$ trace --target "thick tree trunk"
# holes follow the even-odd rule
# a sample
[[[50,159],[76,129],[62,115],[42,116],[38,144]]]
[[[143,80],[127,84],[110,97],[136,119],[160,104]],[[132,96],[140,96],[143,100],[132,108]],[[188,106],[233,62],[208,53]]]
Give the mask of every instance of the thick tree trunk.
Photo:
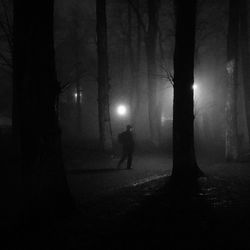
[[[239,154],[238,145],[237,117],[237,100],[238,78],[238,50],[239,28],[239,5],[238,1],[230,0],[229,5],[229,18],[227,40],[227,72],[228,76],[227,87],[226,115],[226,124],[225,147],[225,158],[229,161],[233,160],[237,160]]]
[[[248,22],[248,8],[247,1],[245,0],[241,0],[240,3],[240,8],[239,13],[241,13],[240,16],[240,39],[241,45],[240,43],[241,53],[242,67],[243,77],[244,97],[247,123],[248,133],[248,140],[250,144],[250,71],[249,73],[250,65],[250,61],[248,31],[249,27]]]
[[[109,90],[110,88],[108,70],[108,64],[107,41],[107,35],[106,12],[106,0],[96,0],[96,7],[97,25],[96,29],[97,31],[97,43],[98,65],[98,102],[99,122],[99,126],[100,140],[102,148],[105,152],[112,152],[112,135],[110,119],[109,104]]]
[[[36,213],[38,211],[43,211],[43,215],[51,214],[64,213],[67,209],[72,207],[72,200],[67,183],[62,161],[61,142],[61,134],[58,122],[58,117],[56,111],[56,103],[59,92],[59,84],[56,78],[54,55],[53,26],[53,1],[47,0],[40,2],[35,2],[31,0],[20,1],[16,0],[14,3],[14,54],[13,58],[14,70],[13,84],[14,92],[14,120],[20,151],[23,182],[24,200],[24,206],[28,215]]]
[[[146,47],[147,67],[148,89],[148,106],[149,124],[150,130],[151,140],[157,147],[159,144],[159,113],[157,101],[157,79],[156,50],[157,46],[158,24],[158,14],[159,10],[160,2],[159,0],[148,0],[148,29],[145,40]]]
[[[175,0],[176,27],[174,61],[174,95],[173,118],[173,170],[172,175],[173,179],[177,179],[185,180],[196,177],[201,173],[197,165],[196,161],[194,145],[194,95],[192,86],[194,82],[194,62],[195,40],[196,7],[196,0],[185,1],[179,0]]]

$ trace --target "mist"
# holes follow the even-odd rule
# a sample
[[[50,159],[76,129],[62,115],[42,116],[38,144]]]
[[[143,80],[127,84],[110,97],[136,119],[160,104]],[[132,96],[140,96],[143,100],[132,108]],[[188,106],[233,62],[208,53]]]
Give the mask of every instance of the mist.
[[[248,197],[249,185],[250,136],[249,27],[249,3],[245,0],[192,0],[188,1],[174,0],[165,1],[157,0],[84,0],[48,0],[37,3],[27,0],[0,0],[0,135],[4,183],[2,228],[6,237],[6,249],[26,249],[34,245],[33,249],[83,249],[93,249],[101,247],[105,249],[157,249],[164,244],[171,249],[245,249],[250,248],[248,210],[250,206]]]

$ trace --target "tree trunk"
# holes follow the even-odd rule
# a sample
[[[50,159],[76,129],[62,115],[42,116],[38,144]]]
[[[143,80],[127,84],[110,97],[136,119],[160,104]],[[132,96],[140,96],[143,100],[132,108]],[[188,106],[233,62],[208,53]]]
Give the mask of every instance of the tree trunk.
[[[29,216],[42,210],[42,215],[63,213],[68,209],[72,207],[72,200],[66,180],[66,175],[63,167],[61,145],[61,135],[56,108],[56,103],[59,92],[59,84],[56,78],[54,55],[53,26],[53,7],[54,1],[48,0],[37,2],[31,0],[21,1],[16,0],[14,3],[14,52],[13,61],[14,71],[13,75],[14,103],[14,125],[18,139],[19,148],[20,150],[24,197],[24,208]]]
[[[195,40],[196,9],[196,0],[185,1],[179,0],[174,1],[175,6],[176,24],[175,44],[174,61],[174,94],[173,117],[173,164],[172,179],[179,180],[186,180],[197,177],[200,173],[196,160],[194,145],[194,95],[192,86],[194,82],[194,62]]]
[[[156,55],[158,28],[158,15],[160,4],[160,0],[148,0],[148,30],[146,34],[145,42],[146,46],[147,69],[148,87],[148,107],[149,123],[151,139],[154,145],[159,146],[159,112],[157,102],[157,74]]]
[[[98,102],[99,122],[99,126],[100,140],[102,148],[104,152],[112,152],[112,135],[110,119],[109,104],[109,92],[110,88],[108,70],[108,64],[107,41],[107,35],[106,12],[106,0],[96,0],[96,7],[97,25],[96,29],[97,33],[97,43],[98,65]]]
[[[229,18],[227,40],[227,73],[228,77],[227,84],[227,90],[226,113],[226,124],[225,147],[225,156],[226,160],[231,161],[237,160],[239,154],[238,145],[237,117],[237,100],[238,78],[238,50],[239,28],[239,5],[238,1],[230,0],[229,5]]]
[[[248,10],[247,1],[245,0],[241,0],[240,3],[240,8],[239,13],[241,13],[239,23],[240,21],[240,38],[241,46],[240,44],[241,52],[242,67],[243,77],[243,82],[245,107],[247,123],[248,133],[248,140],[250,144],[250,75],[249,71],[250,65],[250,59],[249,50],[248,45],[249,47],[248,34]]]

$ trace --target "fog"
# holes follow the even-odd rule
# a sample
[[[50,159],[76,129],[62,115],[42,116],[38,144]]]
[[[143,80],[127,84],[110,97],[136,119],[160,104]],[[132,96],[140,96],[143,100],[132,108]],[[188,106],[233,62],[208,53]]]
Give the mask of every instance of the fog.
[[[97,93],[98,89],[97,82],[96,28],[95,5],[92,1],[63,1],[55,2],[55,14],[54,27],[57,75],[60,84],[64,87],[60,96],[60,122],[65,140],[77,139],[99,141]],[[224,2],[208,1],[199,1],[198,8],[195,65],[195,112],[195,140],[198,148],[211,149],[218,148],[223,154],[225,143],[225,126],[226,83],[227,79],[226,64],[226,52],[227,6]],[[128,15],[127,4],[123,1],[116,2],[108,1],[107,6],[108,53],[109,57],[110,110],[113,140],[116,140],[118,135],[131,120],[132,105],[131,100],[131,90],[132,78],[130,66],[129,51],[127,44]],[[172,3],[162,3],[159,16],[160,32],[160,38],[157,48],[157,75],[154,76],[157,82],[157,98],[160,121],[161,146],[171,151],[172,143],[172,120],[173,86],[169,77],[173,75],[174,25]],[[139,80],[138,84],[139,92],[137,105],[138,110],[136,119],[133,123],[138,144],[150,140],[149,134],[147,89],[145,45],[142,34],[140,51]],[[3,61],[0,71],[1,83],[1,96],[0,111],[2,127],[6,123],[6,119],[11,120],[12,89],[11,70]],[[238,117],[240,145],[240,152],[245,153],[249,148],[244,103],[244,96],[242,84],[242,78],[239,74],[238,99]],[[136,55],[136,15],[132,12],[132,45]],[[129,112],[122,117],[117,114],[116,109],[119,104],[125,104]],[[80,86],[80,109],[77,109],[77,85]],[[7,49],[8,45],[6,38],[1,40],[1,47]],[[8,61],[10,56],[3,52]],[[147,8],[142,5],[142,13]],[[10,8],[1,11],[10,12]],[[5,16],[2,14],[2,23]],[[79,119],[81,120],[79,128]]]
[[[68,87],[64,90],[60,98],[60,119],[65,139],[71,137],[92,140],[98,140],[97,80],[97,63],[95,27],[95,6],[91,1],[83,3],[75,1],[58,1],[55,16],[56,60],[58,72],[58,78],[62,84],[70,83]],[[199,13],[197,23],[197,37],[195,69],[195,107],[195,135],[197,148],[218,149],[223,153],[225,137],[226,70],[226,31],[227,25],[226,10],[227,6],[222,3],[201,1],[199,5]],[[110,109],[113,139],[116,140],[117,135],[131,120],[129,111],[131,107],[131,76],[126,30],[128,26],[126,4],[121,1],[116,3],[107,2],[108,32],[108,48],[110,72]],[[173,74],[172,62],[174,43],[174,23],[172,19],[173,13],[171,4],[163,4],[160,13],[161,43],[158,47],[157,56],[158,72],[156,76],[158,88],[157,100],[161,117],[161,123],[160,132],[162,136],[161,145],[166,147],[171,151],[173,87],[168,78],[168,74]],[[147,103],[147,85],[146,72],[147,68],[144,49],[145,45],[142,41],[139,80],[140,95],[138,115],[134,125],[138,143],[149,140],[149,131]],[[241,152],[246,151],[248,147],[246,123],[243,110],[244,110],[242,87],[242,81],[239,86],[239,112],[241,144]],[[76,129],[77,118],[76,97],[76,81],[79,81],[82,90],[81,103],[81,132]],[[120,117],[115,110],[120,103],[127,106],[128,112],[124,117]],[[132,24],[132,32],[136,32],[136,24]],[[132,37],[132,42],[136,47],[136,36]],[[134,23],[136,17],[132,15]],[[163,58],[162,51],[165,53]]]
[[[171,0],[167,1],[153,0],[54,0],[40,1],[0,0],[0,147],[4,184],[1,207],[3,208],[1,226],[7,249],[161,249],[163,244],[172,249],[250,249],[249,233],[250,147],[250,85],[249,20],[250,6],[247,0]]]

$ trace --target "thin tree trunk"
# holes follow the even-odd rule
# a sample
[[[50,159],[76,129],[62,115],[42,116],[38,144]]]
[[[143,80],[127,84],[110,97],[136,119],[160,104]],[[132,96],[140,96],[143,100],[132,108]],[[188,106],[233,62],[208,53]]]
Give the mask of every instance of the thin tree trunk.
[[[194,95],[192,86],[194,82],[194,63],[195,41],[196,8],[196,0],[185,1],[179,0],[174,1],[175,6],[176,24],[175,46],[174,59],[174,94],[173,117],[173,166],[172,177],[176,180],[187,180],[196,177],[200,172],[196,160],[194,145]]]
[[[58,116],[56,112],[56,103],[59,92],[59,84],[56,78],[54,55],[53,26],[53,7],[54,1],[48,0],[40,2],[36,2],[29,0],[21,2],[17,0],[14,3],[14,50],[13,63],[14,67],[13,80],[15,110],[14,121],[19,140],[18,141],[20,150],[24,197],[24,206],[28,216],[41,211],[43,215],[64,213],[68,208],[72,207],[72,200],[67,183],[65,172],[63,167],[61,147],[61,134],[58,122]]]
[[[150,130],[151,140],[157,147],[159,144],[159,118],[158,120],[159,112],[157,102],[157,81],[156,74],[157,76],[156,53],[156,49],[158,30],[158,14],[159,10],[160,2],[159,0],[147,0],[148,6],[148,29],[145,40],[146,46],[147,67],[148,89],[148,106],[149,124]]]
[[[241,0],[240,3],[240,8],[239,13],[241,13],[240,16],[240,38],[241,46],[240,44],[241,52],[242,67],[243,77],[243,82],[245,107],[247,123],[248,133],[248,140],[250,144],[250,75],[249,71],[250,69],[250,61],[249,46],[248,31],[249,27],[248,22],[248,8],[247,1],[245,0]]]
[[[226,113],[226,124],[225,147],[225,157],[228,161],[237,160],[239,154],[238,143],[237,118],[237,101],[238,79],[238,50],[239,28],[239,5],[238,1],[230,0],[229,5],[229,18],[227,40],[227,72],[228,76],[227,85],[227,90]]]
[[[99,122],[99,126],[100,140],[102,148],[106,152],[112,152],[112,135],[110,119],[109,104],[109,92],[110,88],[108,70],[109,70],[108,65],[107,40],[107,35],[106,12],[106,0],[96,0],[96,4],[97,26],[96,28],[97,32],[97,43],[98,65],[98,102]]]

